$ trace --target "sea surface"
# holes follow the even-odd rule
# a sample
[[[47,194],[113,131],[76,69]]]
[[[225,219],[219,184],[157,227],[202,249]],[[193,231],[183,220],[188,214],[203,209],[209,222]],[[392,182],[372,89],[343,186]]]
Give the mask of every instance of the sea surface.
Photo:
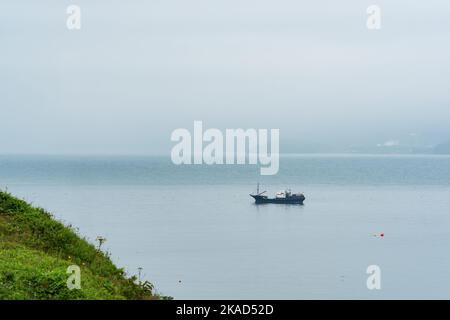
[[[110,252],[115,263],[126,268],[129,274],[138,274],[138,268],[143,268],[142,277],[154,283],[159,292],[180,299],[337,299],[450,298],[450,156],[303,155],[287,155],[281,157],[279,174],[272,176],[260,176],[258,165],[196,165],[174,166],[167,157],[17,156],[0,156],[0,187],[51,212],[59,219],[78,228],[79,233],[92,241],[99,235],[108,238],[103,248]],[[255,205],[248,194],[255,191],[257,182],[271,195],[286,188],[305,193],[305,205]],[[366,272],[369,265],[378,265],[381,271],[381,290],[368,290],[366,283],[369,276]]]

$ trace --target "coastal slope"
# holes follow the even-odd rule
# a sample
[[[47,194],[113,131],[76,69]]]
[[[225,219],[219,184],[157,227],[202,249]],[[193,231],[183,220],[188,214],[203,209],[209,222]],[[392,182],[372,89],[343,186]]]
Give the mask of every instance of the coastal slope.
[[[51,214],[43,209],[35,207],[22,200],[16,198],[6,192],[0,191],[0,299],[151,299],[157,299],[161,298],[153,292],[153,287],[149,282],[137,283],[136,277],[127,277],[123,269],[116,267],[112,262],[108,255],[99,250],[85,239],[81,238],[71,226],[66,226],[53,218]],[[73,265],[80,267],[81,288],[70,290],[66,284],[71,275],[68,271],[68,267]]]

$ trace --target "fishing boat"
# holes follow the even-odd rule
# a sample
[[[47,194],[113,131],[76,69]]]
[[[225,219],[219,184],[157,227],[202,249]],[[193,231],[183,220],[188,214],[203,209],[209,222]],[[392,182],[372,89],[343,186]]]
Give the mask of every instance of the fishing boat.
[[[270,203],[285,204],[303,204],[305,197],[302,193],[292,193],[290,189],[285,189],[287,190],[277,192],[274,198],[270,198],[266,195],[266,191],[260,192],[259,189],[259,184],[258,182],[256,194],[250,194],[251,197],[255,199],[256,204]]]

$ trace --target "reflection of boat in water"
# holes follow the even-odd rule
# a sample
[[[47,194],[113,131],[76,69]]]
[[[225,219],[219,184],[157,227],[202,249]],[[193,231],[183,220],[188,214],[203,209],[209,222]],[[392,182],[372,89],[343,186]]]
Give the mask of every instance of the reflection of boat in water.
[[[277,192],[275,198],[269,198],[266,194],[265,196],[266,191],[259,192],[259,184],[258,182],[257,190],[257,194],[250,194],[250,196],[254,198],[256,204],[268,203],[291,204],[302,204],[306,197],[301,193],[292,193],[290,189],[283,191]]]

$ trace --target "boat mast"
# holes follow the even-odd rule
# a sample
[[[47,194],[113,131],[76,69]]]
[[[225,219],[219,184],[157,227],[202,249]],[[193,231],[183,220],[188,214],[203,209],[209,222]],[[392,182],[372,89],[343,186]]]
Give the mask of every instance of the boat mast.
[[[257,193],[259,196],[259,181],[257,184]]]

